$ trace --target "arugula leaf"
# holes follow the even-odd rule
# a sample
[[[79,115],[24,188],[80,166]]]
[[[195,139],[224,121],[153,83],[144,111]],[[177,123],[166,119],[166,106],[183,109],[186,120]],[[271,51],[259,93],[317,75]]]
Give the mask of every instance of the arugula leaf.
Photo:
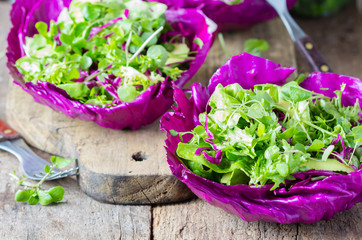
[[[239,183],[247,184],[249,179],[248,178],[246,174],[242,171],[238,169],[236,169],[232,171],[232,172],[224,174],[220,180],[220,183],[223,183],[227,185],[232,185],[241,184]]]
[[[82,7],[81,11],[83,16],[85,20],[90,21],[92,21],[98,19],[100,17],[102,9],[99,6],[95,5],[90,4],[92,3],[87,3]]]
[[[293,127],[286,129],[286,130],[278,136],[282,139],[289,139],[295,136],[296,135],[295,133],[299,130],[295,127]]]
[[[188,143],[180,142],[176,150],[177,155],[187,167],[196,174],[216,182],[229,185],[242,184],[252,184],[257,185],[273,184],[271,191],[277,188],[282,184],[287,184],[286,180],[296,180],[292,174],[312,169],[341,172],[348,173],[355,170],[350,166],[360,167],[362,158],[362,129],[360,121],[361,110],[358,101],[354,106],[344,107],[341,103],[341,94],[336,94],[337,98],[331,99],[302,88],[298,84],[300,77],[295,81],[280,86],[269,84],[256,85],[253,90],[243,89],[239,84],[233,84],[223,87],[220,83],[216,88],[209,101],[210,112],[199,114],[199,120],[201,124],[191,131],[192,138]],[[218,165],[210,162],[205,156],[213,157],[222,152],[222,161]],[[182,136],[191,132],[177,133],[171,131],[170,134]]]
[[[48,27],[46,23],[42,22],[38,22],[35,24],[35,28],[38,30],[39,34],[43,36],[43,37],[47,37],[48,36],[47,31]]]
[[[50,172],[50,166],[49,165],[45,165],[44,170],[47,174],[48,173]]]
[[[353,127],[352,130],[353,135],[356,142],[360,144],[362,144],[362,126],[355,126],[357,127]]]
[[[311,152],[312,151],[317,151],[321,150],[324,146],[325,148],[325,143],[324,145],[323,141],[319,140],[320,139],[315,139],[311,145],[307,148],[307,151]]]
[[[59,38],[62,43],[67,46],[72,46],[73,42],[73,38],[74,40],[73,36],[72,36],[64,33],[60,35]]]
[[[248,39],[244,44],[244,51],[248,53],[256,56],[260,56],[262,52],[267,51],[269,50],[270,46],[265,40],[259,39]]]
[[[300,87],[297,82],[293,81],[286,84],[281,87],[281,98],[286,101],[289,101],[293,103],[297,103],[309,99],[312,95],[313,94],[309,91]]]
[[[167,75],[175,81],[189,66],[189,61],[193,59],[194,52],[190,51],[189,41],[172,29],[171,24],[167,23],[165,13],[167,6],[160,3],[153,3],[137,0],[128,0],[121,3],[115,0],[99,1],[94,2],[74,0],[70,5],[69,9],[64,9],[60,14],[56,22],[52,20],[48,25],[43,22],[36,23],[38,34],[26,38],[24,49],[26,56],[17,60],[16,66],[26,82],[31,80],[35,83],[39,80],[49,82],[66,91],[70,97],[82,103],[96,105],[102,107],[110,107],[123,101],[130,102],[152,85],[165,80]],[[105,85],[105,77],[112,87],[106,87],[94,94],[89,93],[93,90]],[[133,69],[137,74],[129,76],[123,70]],[[200,44],[200,39],[195,38],[195,43]],[[114,92],[114,89],[118,89],[118,98]],[[86,86],[84,82],[92,82]],[[92,86],[89,90],[87,86]]]
[[[36,59],[40,58],[46,55],[51,47],[47,44],[47,40],[42,35],[36,34],[33,37],[33,38],[26,37],[26,42],[24,46],[23,47],[27,57],[30,57]]]
[[[51,162],[58,168],[64,168],[66,167],[74,161],[75,161],[75,159],[61,158],[63,157],[56,156],[52,156],[51,158]]]
[[[36,196],[31,196],[28,200],[28,204],[31,205],[35,205],[39,202],[39,198],[37,194]]]
[[[81,83],[75,82],[77,83],[72,83],[62,84],[58,85],[58,87],[64,90],[68,93],[71,98],[78,99],[84,99],[88,97],[90,93],[90,89],[83,83]]]

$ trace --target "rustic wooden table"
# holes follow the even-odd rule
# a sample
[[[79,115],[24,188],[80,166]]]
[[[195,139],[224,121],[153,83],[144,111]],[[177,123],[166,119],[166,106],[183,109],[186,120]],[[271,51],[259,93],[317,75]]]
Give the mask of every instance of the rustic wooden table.
[[[8,174],[14,170],[21,171],[17,159],[6,152],[0,152],[0,239],[362,239],[362,204],[355,205],[352,209],[338,214],[330,221],[321,221],[312,225],[302,224],[283,225],[274,223],[256,222],[249,223],[197,199],[181,204],[154,206],[127,206],[104,204],[98,202],[86,196],[79,188],[75,178],[64,179],[56,182],[46,183],[46,186],[61,185],[66,188],[66,194],[63,202],[55,206],[30,206],[26,204],[15,202],[13,198],[16,190],[15,184],[11,182]],[[362,78],[362,20],[355,8],[351,6],[333,18],[306,20],[299,21],[305,30],[315,41],[335,72]],[[242,51],[242,45],[245,40],[252,37],[264,38],[271,44],[271,50],[264,56],[285,66],[297,66],[301,69],[307,69],[304,63],[300,61],[288,36],[279,19],[261,24],[250,30],[224,34],[228,50],[235,55]],[[0,117],[5,118],[5,102],[9,78],[5,59],[6,38],[10,25],[9,19],[10,3],[0,2]],[[218,42],[216,41],[206,62],[194,79],[205,83],[214,71],[226,60]]]

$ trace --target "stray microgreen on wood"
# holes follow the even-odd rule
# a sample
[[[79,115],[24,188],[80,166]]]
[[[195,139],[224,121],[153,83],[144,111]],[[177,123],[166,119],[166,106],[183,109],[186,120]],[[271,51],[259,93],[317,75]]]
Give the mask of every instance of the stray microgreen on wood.
[[[36,184],[29,182],[27,178],[22,174],[20,178],[15,171],[9,174],[11,176],[12,180],[16,182],[20,186],[24,187],[23,190],[18,190],[15,194],[15,198],[14,196],[15,201],[20,202],[28,202],[29,205],[36,205],[38,202],[42,205],[48,205],[52,203],[57,203],[62,201],[65,191],[62,186],[56,186],[51,188],[47,190],[42,189],[42,185],[48,176],[50,176],[54,173],[53,171],[55,167],[61,169],[66,167],[76,159],[70,159],[52,156],[51,159],[52,165],[45,165],[44,170],[45,174],[43,178]]]

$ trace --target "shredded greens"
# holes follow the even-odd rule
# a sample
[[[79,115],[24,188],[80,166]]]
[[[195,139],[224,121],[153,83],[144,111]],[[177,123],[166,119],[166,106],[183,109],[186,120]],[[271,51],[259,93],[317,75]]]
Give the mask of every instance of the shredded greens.
[[[187,67],[194,53],[190,51],[189,45],[181,29],[173,29],[167,21],[165,16],[166,6],[159,3],[149,3],[138,0],[125,0],[121,2],[117,0],[108,0],[91,2],[76,0],[71,3],[70,7],[63,10],[56,21],[51,21],[48,26],[45,22],[38,22],[35,26],[39,34],[26,38],[26,42],[23,48],[25,56],[17,60],[16,66],[25,81],[33,81],[35,84],[37,80],[47,81],[66,91],[70,97],[83,103],[106,107],[112,106],[120,102],[131,102],[150,86],[165,80],[168,76],[175,81]],[[201,44],[201,39],[195,39]]]
[[[295,180],[292,174],[313,169],[349,173],[361,167],[362,157],[362,133],[360,104],[357,100],[354,106],[344,107],[341,102],[341,98],[344,86],[340,90],[335,92],[337,97],[332,99],[320,94],[301,88],[298,83],[305,78],[301,76],[295,80],[282,86],[270,84],[256,85],[253,90],[244,89],[238,84],[234,84],[224,87],[219,84],[216,88],[209,101],[210,112],[200,114],[199,119],[201,125],[196,126],[191,132],[179,133],[175,131],[169,132],[174,136],[180,135],[181,141],[177,148],[176,153],[186,166],[196,174],[208,179],[224,184],[231,185],[239,184],[262,185],[273,183],[272,190],[289,181]],[[182,138],[192,133],[192,139],[187,142],[182,142]]]

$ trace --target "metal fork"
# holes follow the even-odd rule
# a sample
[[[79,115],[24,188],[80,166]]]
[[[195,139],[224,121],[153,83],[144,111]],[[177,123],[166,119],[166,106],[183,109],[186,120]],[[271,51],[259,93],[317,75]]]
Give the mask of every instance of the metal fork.
[[[45,165],[50,165],[50,163],[37,155],[27,146],[23,139],[19,138],[12,141],[5,141],[0,143],[0,149],[7,151],[17,157],[21,164],[22,169],[25,176],[30,179],[35,180],[41,180],[46,174],[44,170]],[[62,171],[56,168],[53,169],[53,174],[49,175],[45,180],[55,180],[61,178],[77,175],[79,167],[74,168]]]
[[[289,13],[287,7],[286,0],[266,0],[276,11],[280,17],[293,41],[296,46],[300,52],[302,56],[309,64],[313,71],[322,72],[332,72],[332,70],[323,57],[312,40],[299,26],[294,20]]]
[[[45,165],[50,165],[50,163],[37,155],[31,150],[17,132],[10,128],[5,122],[0,119],[0,149],[7,151],[17,157],[21,164],[21,167],[25,176],[30,179],[35,180],[41,180],[46,174],[44,170]],[[66,177],[73,176],[78,174],[78,165],[74,168],[62,171],[56,168],[54,168],[51,175],[47,176],[46,180],[53,180]],[[76,165],[78,164],[76,160]]]

